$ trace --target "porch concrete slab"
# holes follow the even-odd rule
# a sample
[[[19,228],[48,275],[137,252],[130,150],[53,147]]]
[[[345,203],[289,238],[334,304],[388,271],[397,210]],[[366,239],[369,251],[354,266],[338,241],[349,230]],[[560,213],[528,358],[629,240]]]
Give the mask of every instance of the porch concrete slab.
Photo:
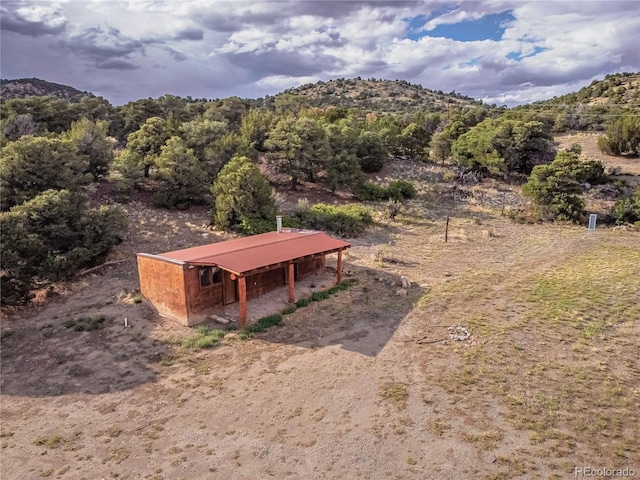
[[[253,323],[263,317],[279,313],[290,305],[288,302],[288,285],[283,286],[257,298],[247,301],[248,324]],[[335,269],[327,269],[327,270],[313,274],[302,280],[295,282],[295,300],[311,296],[315,292],[325,290],[335,285],[336,279]],[[239,303],[237,302],[225,306],[223,316],[228,319],[237,323],[239,316]]]

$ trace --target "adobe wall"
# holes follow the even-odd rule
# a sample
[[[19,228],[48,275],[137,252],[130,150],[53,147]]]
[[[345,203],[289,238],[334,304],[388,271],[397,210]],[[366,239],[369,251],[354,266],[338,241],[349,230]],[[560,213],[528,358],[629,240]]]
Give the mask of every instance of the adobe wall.
[[[297,280],[301,280],[308,277],[316,272],[322,268],[325,263],[324,256],[315,258],[302,262],[297,265]]]
[[[160,315],[178,322],[184,325],[188,325],[188,316],[183,271],[184,265],[170,262],[161,259],[148,257],[139,255],[137,258],[141,293],[152,305]]]
[[[189,320],[187,324],[192,325],[206,321],[208,317],[204,312],[216,306],[221,306],[223,302],[223,287],[222,283],[214,283],[201,287],[199,273],[200,268],[187,268],[184,272],[184,279],[186,295],[186,300]]]
[[[282,267],[276,269],[248,276],[246,281],[247,295],[247,301],[256,298],[281,287],[286,284],[285,279],[285,273],[286,267]]]

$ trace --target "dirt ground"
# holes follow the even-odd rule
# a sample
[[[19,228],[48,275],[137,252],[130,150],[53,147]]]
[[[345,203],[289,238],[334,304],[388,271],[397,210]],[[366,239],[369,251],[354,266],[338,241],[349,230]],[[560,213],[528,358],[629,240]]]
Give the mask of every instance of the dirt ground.
[[[354,287],[285,316],[285,324],[245,341],[229,335],[217,348],[187,351],[174,342],[194,331],[158,317],[143,303],[133,303],[138,285],[135,252],[155,253],[225,239],[207,227],[207,211],[167,212],[135,203],[127,205],[132,228],[108,260],[120,261],[78,278],[52,299],[26,310],[2,313],[0,469],[3,478],[122,479],[265,479],[269,478],[372,479],[573,478],[574,466],[634,468],[640,476],[640,438],[637,427],[640,408],[640,282],[640,232],[602,227],[589,236],[584,226],[518,224],[472,202],[457,207],[449,222],[449,242],[442,239],[448,208],[436,206],[419,216],[410,214],[425,207],[417,203],[394,221],[373,227],[367,235],[354,240],[345,258],[347,275],[359,281]],[[545,292],[552,288],[579,288],[597,287],[598,295],[588,290],[596,303],[583,304],[567,295],[571,305],[565,326]],[[79,332],[64,326],[68,320],[104,315],[104,328]],[[462,324],[472,336],[453,340],[449,327]],[[413,282],[406,295],[398,295],[401,274]],[[590,336],[583,335],[592,320],[598,329]]]

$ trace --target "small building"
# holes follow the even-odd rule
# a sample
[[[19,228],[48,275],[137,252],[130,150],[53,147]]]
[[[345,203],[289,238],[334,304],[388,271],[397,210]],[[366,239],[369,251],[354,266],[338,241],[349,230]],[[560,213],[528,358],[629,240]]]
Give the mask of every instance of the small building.
[[[188,326],[205,322],[214,311],[234,302],[239,302],[239,328],[245,328],[247,323],[247,301],[288,284],[288,302],[295,303],[295,282],[324,269],[327,255],[337,252],[337,284],[342,280],[342,251],[350,247],[349,243],[332,237],[323,232],[303,230],[282,229],[277,231],[154,255],[143,253],[137,255],[141,294],[161,315]]]

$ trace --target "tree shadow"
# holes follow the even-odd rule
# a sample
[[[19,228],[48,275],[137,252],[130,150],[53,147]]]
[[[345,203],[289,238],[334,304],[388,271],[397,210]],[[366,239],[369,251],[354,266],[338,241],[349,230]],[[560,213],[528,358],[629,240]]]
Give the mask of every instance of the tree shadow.
[[[284,316],[284,326],[271,329],[258,336],[262,341],[293,345],[310,349],[322,348],[339,344],[343,349],[374,357],[378,355],[391,339],[401,322],[406,317],[423,293],[423,289],[416,286],[406,289],[402,289],[399,276],[375,269],[362,268],[346,264],[345,269],[353,272],[353,277],[359,282],[348,289],[320,302],[313,302],[306,307],[297,309],[294,313]]]

